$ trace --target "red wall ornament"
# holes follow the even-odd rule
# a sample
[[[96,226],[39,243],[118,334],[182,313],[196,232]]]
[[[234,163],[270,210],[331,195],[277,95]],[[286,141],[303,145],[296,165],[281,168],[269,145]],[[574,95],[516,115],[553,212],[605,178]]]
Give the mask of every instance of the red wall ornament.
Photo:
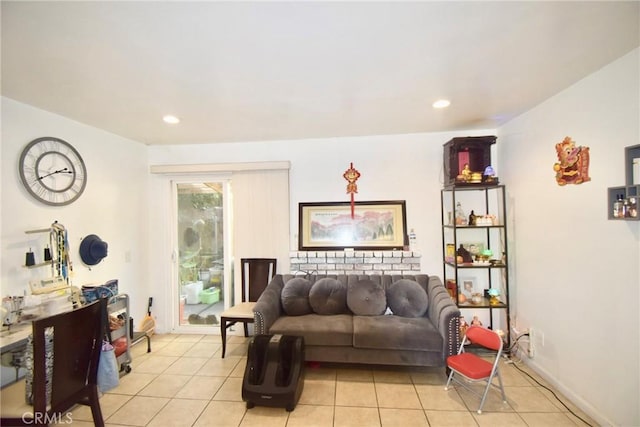
[[[351,200],[351,218],[354,219],[354,194],[357,193],[357,187],[356,180],[361,176],[360,172],[353,167],[352,161],[350,164],[350,168],[344,172],[343,176],[348,182],[347,189],[346,193],[351,195],[350,202]]]

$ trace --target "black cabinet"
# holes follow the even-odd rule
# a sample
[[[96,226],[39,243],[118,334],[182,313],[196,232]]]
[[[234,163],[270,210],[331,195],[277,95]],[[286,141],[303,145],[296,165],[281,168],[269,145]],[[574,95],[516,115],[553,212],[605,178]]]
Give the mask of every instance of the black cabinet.
[[[454,138],[444,144],[444,157],[443,161],[444,171],[444,182],[445,186],[454,185],[476,185],[480,183],[488,184],[484,173],[487,167],[492,165],[491,160],[491,146],[496,143],[496,136],[479,136],[477,137],[460,137]],[[467,171],[470,175],[468,179],[458,179],[459,176],[463,175],[466,165],[468,165]],[[497,184],[497,178],[491,180],[491,184]],[[476,173],[475,180],[471,174]]]

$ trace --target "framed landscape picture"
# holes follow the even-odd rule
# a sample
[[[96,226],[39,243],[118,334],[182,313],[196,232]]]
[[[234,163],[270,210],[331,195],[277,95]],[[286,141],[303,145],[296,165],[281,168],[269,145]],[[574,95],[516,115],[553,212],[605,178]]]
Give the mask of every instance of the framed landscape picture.
[[[406,201],[385,201],[355,202],[353,219],[351,213],[351,202],[343,202],[299,203],[299,229],[298,244],[299,250],[341,250],[346,248],[361,250],[382,250],[403,249],[407,235],[406,220]]]

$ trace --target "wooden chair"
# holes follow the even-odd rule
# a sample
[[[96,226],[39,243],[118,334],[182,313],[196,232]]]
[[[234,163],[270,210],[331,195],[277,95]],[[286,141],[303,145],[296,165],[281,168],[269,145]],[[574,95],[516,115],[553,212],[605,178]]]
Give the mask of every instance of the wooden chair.
[[[276,273],[277,259],[269,258],[243,258],[241,261],[241,289],[242,301],[226,310],[221,315],[222,358],[224,358],[226,350],[226,329],[238,322],[242,322],[244,329],[244,336],[248,338],[248,324],[254,322],[254,316],[253,309],[256,302],[270,281]]]
[[[101,427],[104,423],[98,398],[97,374],[103,339],[106,330],[107,308],[107,299],[103,298],[89,305],[64,313],[33,321],[33,406],[27,405],[25,397],[25,379],[21,380],[2,390],[2,418],[0,424],[4,426],[22,426],[45,425],[72,421],[65,413],[76,404],[83,404],[91,407],[94,425]],[[45,331],[49,328],[53,328],[53,359],[52,363],[50,404],[47,402],[46,347]]]
[[[506,403],[506,397],[499,369],[499,363],[503,347],[503,342],[501,337],[495,332],[486,328],[478,326],[471,326],[467,330],[461,342],[458,354],[454,355],[448,357],[446,362],[450,372],[445,388],[446,391],[452,381],[453,381],[466,388],[471,392],[481,397],[480,405],[476,413],[481,414],[489,389],[493,387],[500,390],[503,402]],[[470,352],[465,352],[465,345],[466,339],[471,343],[494,352],[492,358],[488,360]],[[481,396],[469,384],[480,382],[486,384]],[[497,377],[498,381],[498,385],[493,384],[493,379]]]

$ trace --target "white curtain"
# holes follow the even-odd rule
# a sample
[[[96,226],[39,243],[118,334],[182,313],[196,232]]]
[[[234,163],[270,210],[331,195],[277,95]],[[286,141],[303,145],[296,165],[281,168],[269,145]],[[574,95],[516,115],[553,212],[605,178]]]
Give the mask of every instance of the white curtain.
[[[253,170],[233,171],[231,180],[233,204],[233,227],[234,285],[234,293],[235,301],[240,301],[241,289],[240,258],[277,258],[277,273],[289,272],[289,173],[288,169],[277,169],[275,170]]]

